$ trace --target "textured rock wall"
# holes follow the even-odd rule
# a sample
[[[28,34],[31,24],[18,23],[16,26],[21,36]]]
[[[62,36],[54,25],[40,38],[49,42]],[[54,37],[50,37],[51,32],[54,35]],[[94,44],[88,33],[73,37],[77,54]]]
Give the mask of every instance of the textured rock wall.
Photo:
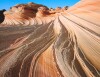
[[[23,17],[18,15],[17,17],[17,14],[13,16],[13,14],[7,16],[10,18],[6,18],[4,22],[0,25],[0,77],[100,77],[100,26],[100,0],[83,0],[66,10],[59,12],[55,12],[54,14],[50,14],[46,16],[42,17],[34,17],[36,18],[29,17],[27,20],[24,15]]]

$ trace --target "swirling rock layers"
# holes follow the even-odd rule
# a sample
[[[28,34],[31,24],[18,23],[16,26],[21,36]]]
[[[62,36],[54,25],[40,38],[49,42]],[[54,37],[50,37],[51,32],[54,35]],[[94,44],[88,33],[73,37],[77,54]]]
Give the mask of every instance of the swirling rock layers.
[[[50,14],[43,17],[37,17],[33,18],[31,17],[25,18],[25,14],[23,17],[22,15],[18,17],[17,14],[13,16],[10,16],[14,14],[12,14],[7,16],[6,20],[0,26],[0,77],[100,77],[100,59],[99,61],[100,55],[100,13],[99,15],[100,10],[99,5],[100,7],[100,1],[98,0],[82,0],[72,7],[71,7],[67,10],[62,11],[58,13],[57,12],[52,15]]]

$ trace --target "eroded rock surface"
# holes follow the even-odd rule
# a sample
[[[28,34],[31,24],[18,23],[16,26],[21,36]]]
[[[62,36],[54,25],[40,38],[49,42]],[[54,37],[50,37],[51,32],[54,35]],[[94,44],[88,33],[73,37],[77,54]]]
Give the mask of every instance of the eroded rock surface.
[[[43,6],[39,9],[40,13],[44,14],[46,10],[49,14],[38,17],[39,16],[33,17],[26,15],[25,17],[25,14],[22,16],[15,14],[6,15],[6,18],[4,22],[0,26],[0,77],[100,77],[100,26],[100,0],[82,0],[73,6],[68,8],[68,10],[61,11],[61,10],[58,12],[54,9],[47,11],[48,9],[43,8]],[[26,16],[30,17],[26,19]],[[42,10],[40,9],[44,9],[44,11]],[[51,13],[52,10],[52,15]]]

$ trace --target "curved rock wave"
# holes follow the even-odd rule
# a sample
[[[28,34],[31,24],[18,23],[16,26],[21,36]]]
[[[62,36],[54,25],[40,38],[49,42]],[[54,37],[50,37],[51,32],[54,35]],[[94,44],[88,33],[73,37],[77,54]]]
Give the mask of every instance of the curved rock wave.
[[[100,13],[99,15],[100,9],[100,1],[98,0],[82,0],[75,5],[71,7],[67,10],[62,11],[58,13],[56,12],[55,14],[46,16],[47,17],[37,17],[33,18],[31,17],[27,18],[19,16],[18,20],[17,18],[17,14],[15,15],[8,15],[5,20],[0,26],[0,77],[100,77],[100,59],[99,61],[100,55]]]

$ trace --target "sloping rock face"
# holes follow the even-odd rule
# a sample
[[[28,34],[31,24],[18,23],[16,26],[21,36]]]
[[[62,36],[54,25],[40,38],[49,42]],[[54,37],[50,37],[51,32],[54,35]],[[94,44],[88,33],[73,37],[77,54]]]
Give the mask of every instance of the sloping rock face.
[[[19,19],[14,19],[19,16],[9,16],[10,18],[5,20],[4,23],[0,25],[0,77],[100,77],[100,26],[100,0],[83,0],[66,10],[60,12],[56,12],[52,15],[53,14],[50,14],[46,16],[38,17],[28,19],[26,20],[23,16],[23,21]],[[25,22],[22,24],[20,23]]]

